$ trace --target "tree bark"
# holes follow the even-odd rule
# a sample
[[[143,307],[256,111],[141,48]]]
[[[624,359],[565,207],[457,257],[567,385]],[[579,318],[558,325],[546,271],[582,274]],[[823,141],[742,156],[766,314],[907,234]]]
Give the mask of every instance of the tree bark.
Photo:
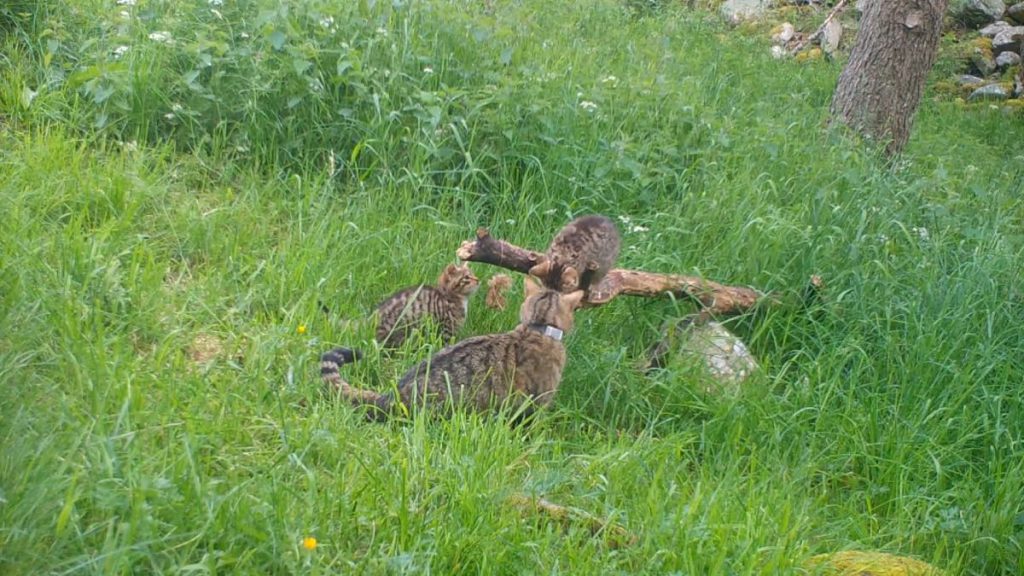
[[[866,4],[857,38],[848,62],[840,76],[831,107],[832,119],[841,121],[867,136],[886,143],[886,152],[891,156],[901,152],[909,137],[915,113],[922,97],[927,77],[936,57],[942,26],[942,19],[948,5],[948,0],[869,0]]]

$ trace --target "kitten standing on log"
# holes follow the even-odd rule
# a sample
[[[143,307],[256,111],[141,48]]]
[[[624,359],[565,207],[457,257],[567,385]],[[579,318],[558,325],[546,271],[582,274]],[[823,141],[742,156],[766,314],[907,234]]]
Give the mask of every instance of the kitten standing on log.
[[[578,289],[587,290],[602,279],[615,263],[620,249],[620,236],[613,221],[603,215],[589,215],[575,219],[567,225],[556,235],[546,253],[546,259],[529,270],[530,274],[542,280],[547,287],[564,292],[570,292]]]
[[[390,296],[377,306],[378,324],[375,337],[386,348],[398,347],[416,330],[423,327],[430,318],[437,324],[444,339],[451,340],[466,321],[469,297],[479,288],[479,281],[467,265],[458,266],[450,264],[442,272],[435,286],[420,285],[404,289]]]
[[[479,412],[506,408],[523,415],[550,403],[559,386],[566,359],[562,336],[572,328],[574,310],[585,296],[581,290],[566,294],[541,287],[527,276],[525,280],[525,299],[520,311],[520,324],[510,332],[473,337],[446,348],[408,371],[397,384],[397,396],[353,388],[340,376],[339,367],[358,358],[358,352],[344,348],[335,349],[321,356],[321,375],[324,382],[353,404],[375,406],[370,418],[379,418],[393,412],[399,405],[408,409],[425,405],[433,407],[466,406]]]

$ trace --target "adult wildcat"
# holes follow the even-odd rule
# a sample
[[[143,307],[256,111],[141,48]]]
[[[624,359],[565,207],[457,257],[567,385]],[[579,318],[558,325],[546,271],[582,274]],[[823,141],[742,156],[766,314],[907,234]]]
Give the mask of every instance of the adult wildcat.
[[[353,404],[376,407],[370,416],[378,418],[394,412],[400,406],[408,410],[419,406],[440,407],[464,406],[479,411],[491,411],[505,408],[523,414],[550,403],[559,387],[566,359],[562,336],[572,328],[574,311],[584,297],[582,290],[566,294],[542,287],[527,276],[525,280],[525,298],[520,311],[520,323],[512,331],[469,338],[446,348],[409,370],[397,383],[397,395],[354,388],[340,376],[339,367],[358,359],[358,352],[345,348],[332,349],[321,357],[321,376],[324,382]]]

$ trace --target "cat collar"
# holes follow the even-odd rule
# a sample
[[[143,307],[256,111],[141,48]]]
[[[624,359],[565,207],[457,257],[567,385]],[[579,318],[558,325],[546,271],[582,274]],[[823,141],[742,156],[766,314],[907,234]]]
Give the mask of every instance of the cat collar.
[[[533,330],[551,338],[557,341],[561,341],[563,336],[563,331],[556,327],[550,325],[540,324],[530,324],[528,327]]]

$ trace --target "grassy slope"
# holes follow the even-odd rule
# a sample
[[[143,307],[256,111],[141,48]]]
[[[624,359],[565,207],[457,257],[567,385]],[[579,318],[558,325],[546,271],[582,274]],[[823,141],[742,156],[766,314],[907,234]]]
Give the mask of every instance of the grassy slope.
[[[108,3],[44,3],[24,36],[7,35],[0,95],[5,120],[0,157],[0,401],[0,572],[132,573],[189,570],[201,572],[529,572],[790,573],[809,554],[845,548],[871,548],[911,554],[970,575],[1024,572],[1021,301],[1020,119],[926,102],[907,153],[895,171],[822,127],[839,64],[774,62],[761,43],[684,12],[630,19],[614,2],[516,2],[489,16],[473,5],[438,0],[403,9],[361,3],[228,1],[217,18],[206,2],[141,3],[124,19]],[[527,431],[473,416],[374,426],[318,395],[316,356],[329,343],[365,343],[366,331],[341,327],[398,285],[431,279],[478,224],[524,245],[540,247],[567,217],[589,211],[627,216],[648,230],[625,231],[624,266],[686,272],[769,289],[796,289],[813,272],[827,278],[831,304],[816,316],[784,309],[740,320],[735,326],[760,358],[765,372],[737,399],[708,399],[680,367],[648,379],[631,368],[664,318],[689,311],[684,304],[626,299],[579,314],[564,385],[553,410]],[[584,532],[521,518],[503,499],[523,490],[614,518],[642,537],[637,547],[615,550]],[[414,348],[401,356],[352,367],[353,379],[385,382],[428,351]],[[516,313],[488,311],[476,299],[466,334],[508,329]],[[193,362],[203,341],[219,353],[207,364]],[[173,46],[147,40],[150,31],[171,31]],[[299,548],[307,534],[321,542],[314,554]],[[120,61],[110,56],[117,45],[132,46]]]

